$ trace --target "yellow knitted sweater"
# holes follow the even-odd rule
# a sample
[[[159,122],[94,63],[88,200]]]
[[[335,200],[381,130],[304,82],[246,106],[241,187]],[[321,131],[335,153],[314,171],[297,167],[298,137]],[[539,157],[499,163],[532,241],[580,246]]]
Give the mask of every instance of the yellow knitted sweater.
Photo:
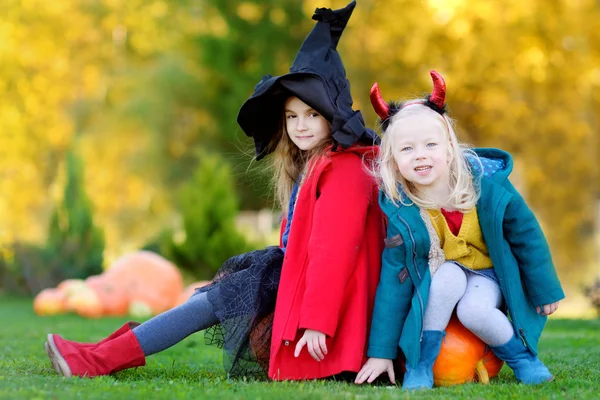
[[[439,210],[428,210],[431,220],[440,240],[440,244],[445,254],[446,260],[452,260],[458,262],[468,268],[475,270],[479,270],[489,268],[493,266],[488,250],[484,240],[475,207],[463,215],[463,220],[457,237],[451,232],[443,215]]]

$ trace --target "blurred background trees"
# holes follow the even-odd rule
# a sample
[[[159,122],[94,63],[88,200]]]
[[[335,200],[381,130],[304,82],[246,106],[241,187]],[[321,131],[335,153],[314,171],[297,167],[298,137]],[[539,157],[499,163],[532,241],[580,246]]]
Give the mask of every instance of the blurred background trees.
[[[164,231],[149,248],[158,252],[174,262],[179,268],[198,279],[211,280],[224,261],[233,255],[253,250],[253,248],[235,226],[235,218],[239,211],[238,197],[236,195],[231,168],[222,157],[204,152],[199,156],[199,163],[191,179],[180,189],[174,203],[181,216],[182,228],[177,231]]]
[[[61,281],[69,278],[83,279],[103,272],[104,231],[95,225],[91,203],[85,189],[83,177],[84,169],[81,160],[69,149],[63,167],[64,192],[62,198],[52,211],[47,229],[47,238],[45,243],[33,243],[16,240],[6,246],[0,259],[0,288],[13,292],[36,293],[45,288],[55,286]]]
[[[362,15],[351,28],[362,32],[354,43],[344,42],[344,46],[352,46],[345,53],[355,92],[366,94],[371,83],[377,79],[386,98],[412,97],[431,87],[428,69],[435,69],[445,76],[448,87],[448,102],[451,114],[457,121],[462,139],[480,147],[500,147],[512,153],[516,160],[516,169],[512,176],[537,214],[552,245],[555,262],[562,271],[561,279],[570,285],[598,268],[598,245],[594,248],[593,233],[597,228],[600,193],[600,168],[597,161],[600,154],[600,34],[586,26],[586,21],[600,16],[600,4],[595,1],[533,1],[529,2],[435,1],[414,2],[399,0],[384,2],[368,2],[370,7],[358,8]]]
[[[207,188],[207,196],[225,209],[223,232],[233,232],[230,223],[238,209],[272,207],[272,197],[259,163],[251,165],[252,145],[235,122],[238,109],[263,75],[286,73],[303,38],[313,25],[310,16],[315,7],[342,7],[347,0],[210,0],[86,0],[55,2],[4,0],[0,5],[0,246],[6,264],[15,259],[14,243],[33,243],[45,248],[52,240],[48,228],[53,212],[62,199],[66,180],[60,171],[71,150],[82,160],[81,173],[93,210],[93,222],[105,234],[104,260],[111,260],[128,250],[177,242],[181,254],[204,253],[221,254],[210,262],[197,259],[206,273],[228,253],[248,247],[242,240],[232,247],[221,240],[205,248],[192,250],[203,228],[190,235],[191,220],[211,217],[193,205],[203,194],[200,182],[216,164],[224,164],[235,193],[223,190],[231,206],[219,204],[217,188]],[[600,63],[600,32],[593,27],[600,16],[600,6],[596,0],[543,0],[495,2],[480,0],[361,0],[339,46],[351,82],[356,108],[362,109],[371,127],[376,119],[367,100],[370,86],[377,80],[386,99],[417,97],[430,90],[429,68],[444,74],[448,84],[448,103],[463,139],[477,146],[501,147],[513,153],[517,163],[513,177],[536,212],[550,241],[561,279],[577,289],[598,270],[598,228],[600,193],[599,157]],[[205,202],[200,208],[210,210],[212,206]]]

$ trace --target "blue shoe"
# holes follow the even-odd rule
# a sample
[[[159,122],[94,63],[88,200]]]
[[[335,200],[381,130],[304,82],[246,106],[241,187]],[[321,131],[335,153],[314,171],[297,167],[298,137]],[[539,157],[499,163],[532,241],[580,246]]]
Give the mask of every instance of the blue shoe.
[[[434,380],[432,367],[440,351],[442,340],[445,336],[445,331],[425,330],[423,334],[421,345],[421,352],[419,362],[415,368],[411,367],[407,362],[402,388],[407,390],[424,389],[432,389]]]
[[[546,366],[539,360],[539,358],[529,351],[522,341],[515,335],[503,346],[490,347],[498,357],[507,363],[514,372],[516,379],[522,383],[527,384],[540,384],[552,380],[553,377]]]

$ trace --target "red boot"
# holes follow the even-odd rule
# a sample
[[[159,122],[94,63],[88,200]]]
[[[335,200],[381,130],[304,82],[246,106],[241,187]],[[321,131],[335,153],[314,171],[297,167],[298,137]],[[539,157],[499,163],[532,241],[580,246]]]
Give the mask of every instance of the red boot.
[[[59,338],[64,341],[80,347],[93,347],[101,344],[105,342],[113,339],[131,330],[140,325],[140,322],[129,321],[121,327],[106,338],[96,343],[90,343],[78,342],[67,340],[63,338],[57,334],[53,334],[54,339]]]
[[[66,377],[76,376],[85,377],[91,377],[105,375],[125,369],[145,365],[145,356],[133,332],[129,330],[122,334],[95,346],[81,346],[75,342],[66,341],[57,335],[49,334],[46,348],[54,367],[58,373]]]
[[[94,347],[111,340],[131,330],[140,325],[140,323],[132,321],[129,321],[121,327],[106,338],[96,343],[85,343],[72,341],[64,339],[60,335],[56,334],[52,335],[55,342],[58,341],[62,341],[72,346],[82,348],[90,348]],[[56,362],[51,352],[48,342],[45,342],[45,349],[52,363],[53,367],[57,373],[62,374],[61,370],[59,366]]]

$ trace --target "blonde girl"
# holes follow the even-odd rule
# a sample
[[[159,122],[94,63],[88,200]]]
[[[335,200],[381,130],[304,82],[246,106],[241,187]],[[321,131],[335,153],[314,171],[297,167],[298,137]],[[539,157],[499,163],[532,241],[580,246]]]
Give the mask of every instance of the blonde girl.
[[[405,389],[430,388],[434,385],[432,368],[440,349],[450,317],[454,311],[461,323],[491,347],[495,354],[512,368],[518,381],[527,384],[538,384],[552,379],[552,375],[538,357],[538,342],[547,317],[557,309],[559,300],[564,298],[544,235],[535,217],[508,179],[514,164],[509,153],[495,149],[466,149],[458,140],[445,106],[446,87],[443,78],[431,70],[435,90],[425,98],[401,103],[385,103],[374,84],[371,99],[376,111],[381,118],[383,137],[376,170],[381,189],[379,202],[388,220],[387,236],[368,349],[369,359],[356,378],[356,383],[371,382],[384,371],[395,381],[392,361],[401,351],[406,359],[403,385]]]

